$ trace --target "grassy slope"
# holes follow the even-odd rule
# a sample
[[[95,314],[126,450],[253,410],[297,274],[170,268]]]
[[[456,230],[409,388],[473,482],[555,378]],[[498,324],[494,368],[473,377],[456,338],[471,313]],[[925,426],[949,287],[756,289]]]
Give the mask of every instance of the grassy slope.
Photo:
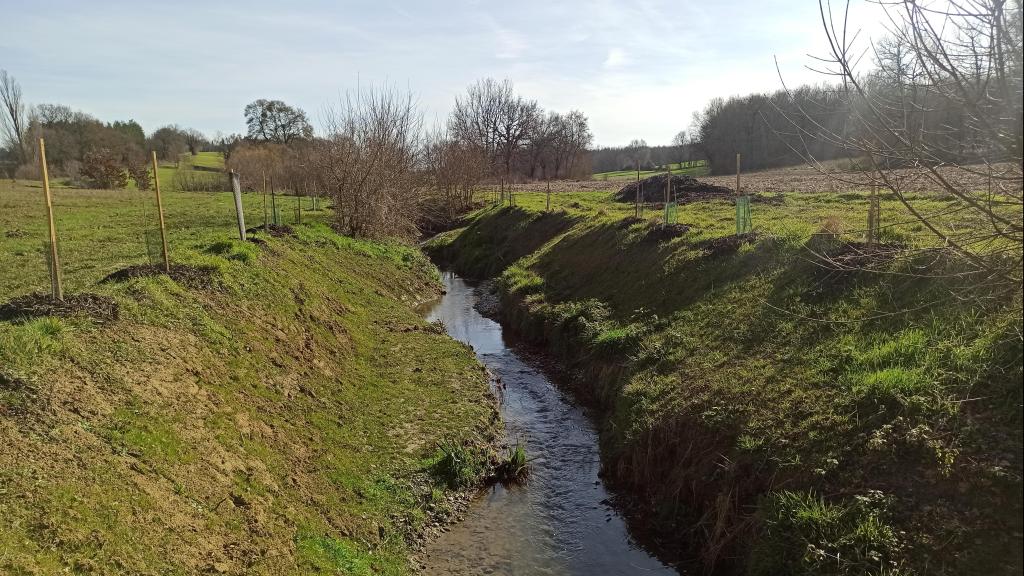
[[[578,373],[575,388],[604,406],[603,447],[608,477],[637,496],[664,530],[662,540],[679,551],[694,545],[707,565],[749,574],[1012,574],[1021,569],[1021,327],[1019,290],[1012,301],[987,301],[963,283],[863,272],[840,273],[817,265],[811,251],[840,252],[841,243],[812,235],[826,220],[830,228],[855,230],[867,209],[863,195],[787,195],[781,206],[754,204],[754,219],[761,238],[752,244],[718,244],[714,240],[732,233],[734,208],[727,202],[702,202],[681,207],[679,219],[695,228],[676,239],[658,239],[656,226],[624,219],[633,208],[609,202],[607,193],[580,193],[557,199],[558,212],[544,214],[542,194],[520,194],[517,209],[494,208],[478,212],[465,227],[434,238],[429,249],[469,275],[498,275],[509,323],[526,336],[545,343]],[[925,241],[917,225],[896,223],[905,217],[893,202],[883,204],[887,238],[911,243]],[[930,272],[956,272],[956,264],[917,264]],[[951,297],[950,287],[971,299]],[[928,211],[944,208],[940,199]]]
[[[234,241],[229,195],[168,193],[165,203],[174,261],[215,266],[215,287],[190,290],[163,276],[100,284],[101,277],[126,264],[145,260],[146,194],[59,189],[56,203],[68,292],[93,291],[116,298],[122,319],[107,326],[80,319],[45,318],[21,323],[0,322],[0,518],[0,573],[192,574],[208,570],[239,574],[343,573],[348,574],[398,574],[408,571],[408,553],[429,516],[449,508],[445,487],[425,472],[442,438],[486,440],[495,435],[496,415],[483,372],[469,351],[424,323],[406,302],[437,294],[439,287],[433,269],[414,249],[349,240],[316,223],[297,228],[297,237],[269,238],[260,246]],[[39,189],[5,184],[0,193],[0,298],[48,287],[41,246],[43,223]],[[248,196],[245,202],[254,213],[260,199]]]

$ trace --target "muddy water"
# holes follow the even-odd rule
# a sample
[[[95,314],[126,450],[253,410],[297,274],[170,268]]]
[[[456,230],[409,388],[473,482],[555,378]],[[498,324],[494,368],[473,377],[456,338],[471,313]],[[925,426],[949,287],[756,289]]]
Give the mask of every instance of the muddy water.
[[[424,555],[427,575],[596,575],[677,574],[632,542],[624,521],[608,503],[609,496],[598,477],[599,457],[596,431],[584,413],[565,398],[540,370],[517,353],[504,339],[501,326],[474,309],[477,292],[460,278],[447,272],[444,279],[448,293],[427,313],[428,320],[441,320],[453,338],[472,345],[480,361],[500,379],[501,412],[510,438],[522,440],[532,461],[530,480],[525,486],[504,488],[500,484],[488,489],[475,501],[465,519],[429,545]]]

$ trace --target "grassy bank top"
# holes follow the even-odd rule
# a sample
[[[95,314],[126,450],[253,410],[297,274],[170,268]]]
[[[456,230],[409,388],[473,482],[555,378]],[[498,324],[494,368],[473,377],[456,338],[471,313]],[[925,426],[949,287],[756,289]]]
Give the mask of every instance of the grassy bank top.
[[[427,248],[465,274],[497,277],[510,324],[523,336],[546,344],[579,376],[574,387],[604,409],[603,440],[607,478],[640,498],[677,553],[723,570],[757,574],[1015,574],[1021,567],[1021,375],[1021,291],[991,280],[941,246],[895,198],[882,196],[880,244],[872,248],[864,244],[868,191],[783,193],[753,197],[753,233],[737,237],[732,199],[704,200],[678,206],[678,226],[661,226],[662,211],[649,207],[638,220],[631,204],[613,202],[610,192],[570,192],[553,195],[550,212],[544,191],[518,193],[515,207],[487,207],[469,217],[464,226],[433,239]],[[952,199],[925,193],[913,197],[944,229],[966,233],[982,223],[965,221]]]
[[[55,209],[67,294],[89,293],[117,308],[117,318],[84,315],[34,317],[24,310],[0,319],[0,518],[0,572],[7,574],[72,573],[133,574],[401,574],[410,571],[409,556],[429,524],[452,508],[447,479],[434,475],[438,444],[484,448],[499,426],[485,375],[469,351],[420,319],[411,304],[439,294],[436,271],[416,249],[341,237],[326,226],[327,212],[306,212],[300,225],[283,209],[289,227],[239,242],[230,194],[167,192],[164,197],[173,275],[123,274],[158,258],[155,205],[150,192],[56,189]],[[37,184],[0,187],[0,300],[48,288],[43,201]],[[252,225],[262,224],[262,198],[246,195],[244,203]]]

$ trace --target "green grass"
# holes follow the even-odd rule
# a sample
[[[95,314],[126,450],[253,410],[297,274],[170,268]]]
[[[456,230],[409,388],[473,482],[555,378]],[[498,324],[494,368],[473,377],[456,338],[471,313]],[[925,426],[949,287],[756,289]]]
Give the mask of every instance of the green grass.
[[[191,157],[191,165],[194,167],[204,168],[223,171],[225,167],[225,162],[223,154],[216,152],[200,152],[196,155]]]
[[[128,264],[160,260],[159,224],[154,192],[86,190],[67,188],[53,189],[55,222],[66,290],[77,291],[93,285],[108,274]],[[10,181],[0,181],[0,270],[0,297],[10,297],[37,290],[47,290],[49,285],[46,242],[48,235],[43,192],[40,183],[19,181],[13,188]],[[211,259],[209,253],[215,243],[237,240],[237,227],[232,196],[226,193],[187,193],[171,189],[163,191],[165,207],[164,215],[172,259],[199,264]],[[248,193],[243,196],[247,226],[254,227],[263,225],[263,200],[261,195]],[[323,222],[326,212],[304,214],[304,222]],[[280,211],[285,224],[295,225],[294,209]],[[294,208],[294,197],[281,200],[290,208]],[[303,207],[309,208],[308,198]]]
[[[210,287],[191,289],[163,276],[102,283],[113,270],[153,260],[154,200],[151,193],[61,189],[54,192],[66,292],[95,292],[116,300],[122,318],[107,325],[79,317],[0,322],[0,551],[0,573],[135,573],[192,574],[215,570],[251,574],[407,574],[410,549],[447,485],[424,468],[441,440],[450,439],[485,455],[499,425],[485,376],[470,351],[423,321],[411,304],[439,294],[438,273],[414,247],[340,237],[327,226],[328,212],[305,214],[293,237],[257,236],[264,244],[239,242],[230,194],[166,191],[164,201],[172,262],[214,268]],[[39,183],[0,181],[0,299],[49,289],[43,246],[46,227]],[[244,196],[250,226],[262,224],[262,197]]]
[[[159,177],[162,190],[196,190],[198,185],[203,190],[227,190],[227,181],[224,175],[225,163],[223,155],[218,152],[201,152],[194,156],[188,153],[182,154],[176,163],[161,162],[159,166]]]
[[[507,448],[503,461],[499,467],[498,474],[501,481],[508,483],[523,482],[529,474],[529,463],[524,446],[521,443],[517,442]]]
[[[688,175],[695,177],[700,177],[710,175],[710,170],[705,161],[695,161],[684,163],[673,163],[660,167],[656,170],[640,170],[640,178],[646,178],[651,176],[663,174],[668,168],[674,174]],[[608,180],[612,181],[625,180],[635,180],[637,176],[637,170],[619,170],[592,174],[592,179],[597,180]]]
[[[477,484],[487,469],[486,454],[481,454],[477,448],[469,444],[451,439],[444,439],[438,445],[434,459],[429,466],[433,474],[440,480],[451,488],[464,488]]]
[[[472,215],[464,226],[433,239],[426,248],[465,274],[497,277],[508,325],[521,336],[547,346],[575,377],[573,390],[600,407],[604,464],[618,486],[644,496],[665,529],[663,541],[717,566],[782,574],[1018,574],[1021,564],[1021,295],[993,292],[954,257],[928,254],[870,261],[872,270],[830,270],[817,255],[836,253],[848,242],[861,241],[867,194],[784,194],[778,203],[752,203],[755,237],[751,243],[725,243],[734,232],[734,205],[722,200],[680,205],[679,220],[691,229],[674,237],[660,236],[660,211],[648,208],[643,219],[633,220],[633,206],[612,201],[609,193],[559,194],[545,213],[543,192],[517,194],[517,208],[488,207]],[[937,243],[892,199],[882,200],[884,236],[908,246],[937,247]],[[949,212],[951,200],[923,195],[915,203],[929,213]],[[857,503],[879,492],[886,512],[870,512]],[[966,232],[972,223],[951,219],[938,225]]]
[[[877,491],[839,504],[833,504],[814,494],[782,491],[769,496],[762,506],[765,535],[754,550],[750,572],[754,576],[771,576],[782,573],[798,576],[813,576],[824,573],[837,573],[850,576],[872,574],[895,576],[913,573],[894,558],[901,557],[903,544],[901,536],[890,524],[890,500]]]

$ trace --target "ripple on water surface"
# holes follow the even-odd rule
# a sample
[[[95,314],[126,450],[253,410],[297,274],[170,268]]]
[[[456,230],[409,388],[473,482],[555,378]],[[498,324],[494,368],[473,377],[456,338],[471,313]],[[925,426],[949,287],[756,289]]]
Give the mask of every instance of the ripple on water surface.
[[[473,346],[479,358],[505,385],[500,409],[510,438],[523,440],[532,463],[529,483],[507,488],[496,485],[480,496],[471,507],[465,519],[427,545],[424,556],[427,575],[592,575],[677,574],[631,541],[623,519],[607,504],[609,495],[598,478],[599,458],[596,432],[584,413],[565,399],[542,372],[529,364],[505,343],[500,325],[482,315],[473,307],[477,297],[474,288],[455,275],[445,273],[446,294],[427,314],[428,320],[441,320],[452,337]]]

